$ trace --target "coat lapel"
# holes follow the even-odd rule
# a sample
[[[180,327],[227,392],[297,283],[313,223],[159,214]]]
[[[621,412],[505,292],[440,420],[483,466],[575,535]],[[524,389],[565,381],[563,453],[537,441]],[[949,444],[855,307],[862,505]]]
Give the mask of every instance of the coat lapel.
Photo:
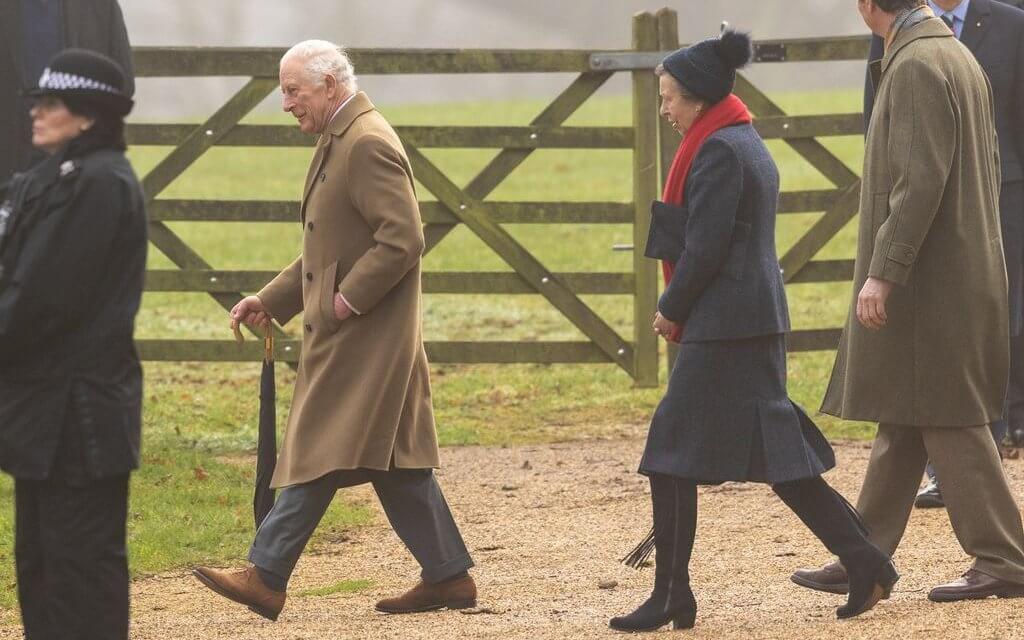
[[[991,0],[971,0],[966,16],[960,40],[970,51],[975,52],[987,33],[991,22]]]
[[[317,177],[321,172],[324,163],[331,144],[332,136],[326,133],[321,135],[319,140],[308,170],[303,192],[303,197],[300,212],[300,218],[304,223],[306,207],[311,190],[316,181]]]
[[[358,92],[342,109],[328,125],[326,130],[321,136],[307,174],[300,213],[301,221],[305,221],[306,205],[312,190],[318,178],[323,172],[323,168],[332,140],[336,137],[341,137],[356,120],[359,116],[376,109],[364,92]]]
[[[360,91],[350,100],[331,122],[327,128],[327,132],[333,136],[341,137],[354,122],[362,115],[376,109],[365,93]]]
[[[21,32],[20,27],[21,19],[18,1],[0,2],[0,34],[9,50],[18,82],[18,90],[29,87],[28,80],[25,76],[24,62],[21,53]]]

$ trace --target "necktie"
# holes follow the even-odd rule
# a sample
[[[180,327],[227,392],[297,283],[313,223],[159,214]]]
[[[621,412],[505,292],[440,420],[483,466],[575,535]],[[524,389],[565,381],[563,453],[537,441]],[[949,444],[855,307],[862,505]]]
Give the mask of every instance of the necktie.
[[[954,25],[954,16],[951,14],[945,14],[940,17],[943,21],[954,34],[956,33]]]

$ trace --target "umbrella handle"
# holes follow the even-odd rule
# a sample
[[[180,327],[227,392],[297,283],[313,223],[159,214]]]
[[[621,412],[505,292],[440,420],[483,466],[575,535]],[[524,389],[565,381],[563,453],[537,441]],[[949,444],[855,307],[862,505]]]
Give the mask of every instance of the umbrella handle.
[[[268,324],[264,329],[264,338],[265,362],[269,363],[274,361],[274,337],[272,325]],[[238,344],[244,343],[244,337],[238,324],[233,327],[234,336]]]
[[[270,363],[274,361],[274,339],[273,328],[269,323],[265,328],[264,338],[265,358],[265,362]]]

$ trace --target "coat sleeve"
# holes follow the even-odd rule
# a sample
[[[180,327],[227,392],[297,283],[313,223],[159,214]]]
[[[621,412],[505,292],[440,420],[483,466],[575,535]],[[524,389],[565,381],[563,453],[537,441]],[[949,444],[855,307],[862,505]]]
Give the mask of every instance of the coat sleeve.
[[[424,247],[424,235],[411,173],[407,163],[396,147],[379,136],[367,135],[353,143],[348,162],[350,190],[353,204],[373,232],[374,246],[357,259],[350,271],[344,276],[337,289],[351,305],[362,314],[369,313],[387,294],[420,260]]]
[[[133,96],[135,91],[134,68],[131,47],[123,14],[118,2],[114,1],[111,6],[109,32],[110,36],[109,51],[109,56],[117,62],[124,70],[126,84],[125,89],[126,95]]]
[[[686,245],[672,278],[659,301],[659,310],[664,317],[676,323],[685,323],[703,291],[712,283],[727,261],[743,187],[742,169],[736,153],[725,141],[710,139],[703,146],[695,159],[686,182],[686,204],[690,212],[686,228]]]
[[[889,215],[876,233],[868,275],[898,284],[906,284],[918,254],[940,205],[956,151],[956,127],[955,110],[944,78],[932,67],[922,60],[911,58],[894,69],[889,108],[891,121],[898,124],[891,127],[886,149],[892,184],[888,199]]]
[[[301,255],[275,277],[275,278],[256,294],[275,320],[283,325],[303,310],[302,271],[302,257]]]

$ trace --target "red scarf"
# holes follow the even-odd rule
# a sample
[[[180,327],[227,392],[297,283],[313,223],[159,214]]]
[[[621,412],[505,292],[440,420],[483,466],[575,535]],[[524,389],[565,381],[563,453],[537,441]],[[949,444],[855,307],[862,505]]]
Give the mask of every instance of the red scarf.
[[[685,200],[685,184],[694,159],[708,137],[722,128],[738,124],[747,124],[752,122],[752,117],[747,107],[738,96],[731,94],[698,117],[683,138],[670,167],[663,193],[662,198],[665,203],[681,206]],[[666,285],[671,281],[676,265],[663,260],[662,269]],[[680,342],[683,330],[683,326],[678,326],[666,339],[676,343]]]

